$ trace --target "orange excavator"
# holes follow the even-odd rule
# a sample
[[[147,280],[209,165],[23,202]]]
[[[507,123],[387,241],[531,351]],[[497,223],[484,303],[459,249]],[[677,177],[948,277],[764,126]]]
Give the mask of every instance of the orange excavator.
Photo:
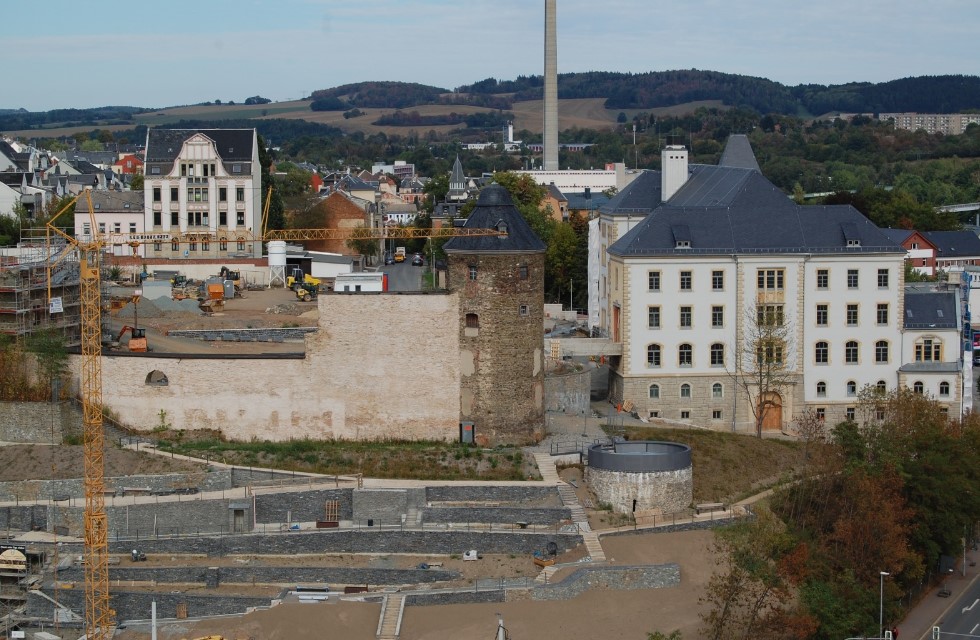
[[[145,334],[145,329],[136,328],[127,325],[122,328],[115,341],[118,344],[124,335],[129,331],[130,337],[128,344],[129,351],[134,352],[148,352],[147,340]]]

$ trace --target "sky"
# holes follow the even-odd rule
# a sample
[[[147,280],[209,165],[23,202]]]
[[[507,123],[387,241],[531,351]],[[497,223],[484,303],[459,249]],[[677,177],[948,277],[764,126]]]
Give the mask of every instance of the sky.
[[[3,2],[0,11],[5,27],[0,38],[8,77],[0,94],[0,108],[48,109],[127,105],[155,108],[217,100],[241,102],[254,94],[279,101],[306,98],[312,91],[360,81],[395,80],[453,88],[490,77],[507,79],[543,73],[543,0],[171,0],[167,2],[47,0],[43,2]],[[980,30],[980,3],[976,0],[817,0],[680,0],[670,3],[647,0],[557,0],[559,72],[610,71],[637,73],[692,68],[762,77],[786,84],[839,84],[856,81],[879,82],[918,75],[979,74],[976,35]]]

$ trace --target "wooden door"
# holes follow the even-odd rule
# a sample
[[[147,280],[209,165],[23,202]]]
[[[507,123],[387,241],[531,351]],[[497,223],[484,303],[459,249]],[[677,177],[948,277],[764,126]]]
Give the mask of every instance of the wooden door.
[[[778,393],[771,392],[764,395],[760,402],[760,411],[763,412],[763,418],[762,427],[763,431],[781,431],[783,426],[782,419],[782,409],[781,398]]]

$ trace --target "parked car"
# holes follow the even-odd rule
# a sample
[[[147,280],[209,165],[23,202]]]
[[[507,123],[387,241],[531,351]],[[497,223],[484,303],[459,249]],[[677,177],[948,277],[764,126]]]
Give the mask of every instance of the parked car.
[[[393,254],[390,252],[386,252],[384,255],[384,264],[387,265],[391,265],[395,262]]]
[[[423,266],[424,262],[423,258],[420,254],[416,253],[413,257],[411,263],[414,266]]]

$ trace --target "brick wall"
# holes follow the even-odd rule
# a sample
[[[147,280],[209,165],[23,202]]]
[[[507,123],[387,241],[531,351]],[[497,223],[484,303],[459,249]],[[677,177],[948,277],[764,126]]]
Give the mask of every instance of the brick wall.
[[[366,226],[369,218],[364,209],[340,193],[333,192],[313,209],[317,215],[316,226],[330,229]],[[346,245],[346,241],[342,239],[311,241],[303,242],[307,250],[352,255],[356,252]]]

